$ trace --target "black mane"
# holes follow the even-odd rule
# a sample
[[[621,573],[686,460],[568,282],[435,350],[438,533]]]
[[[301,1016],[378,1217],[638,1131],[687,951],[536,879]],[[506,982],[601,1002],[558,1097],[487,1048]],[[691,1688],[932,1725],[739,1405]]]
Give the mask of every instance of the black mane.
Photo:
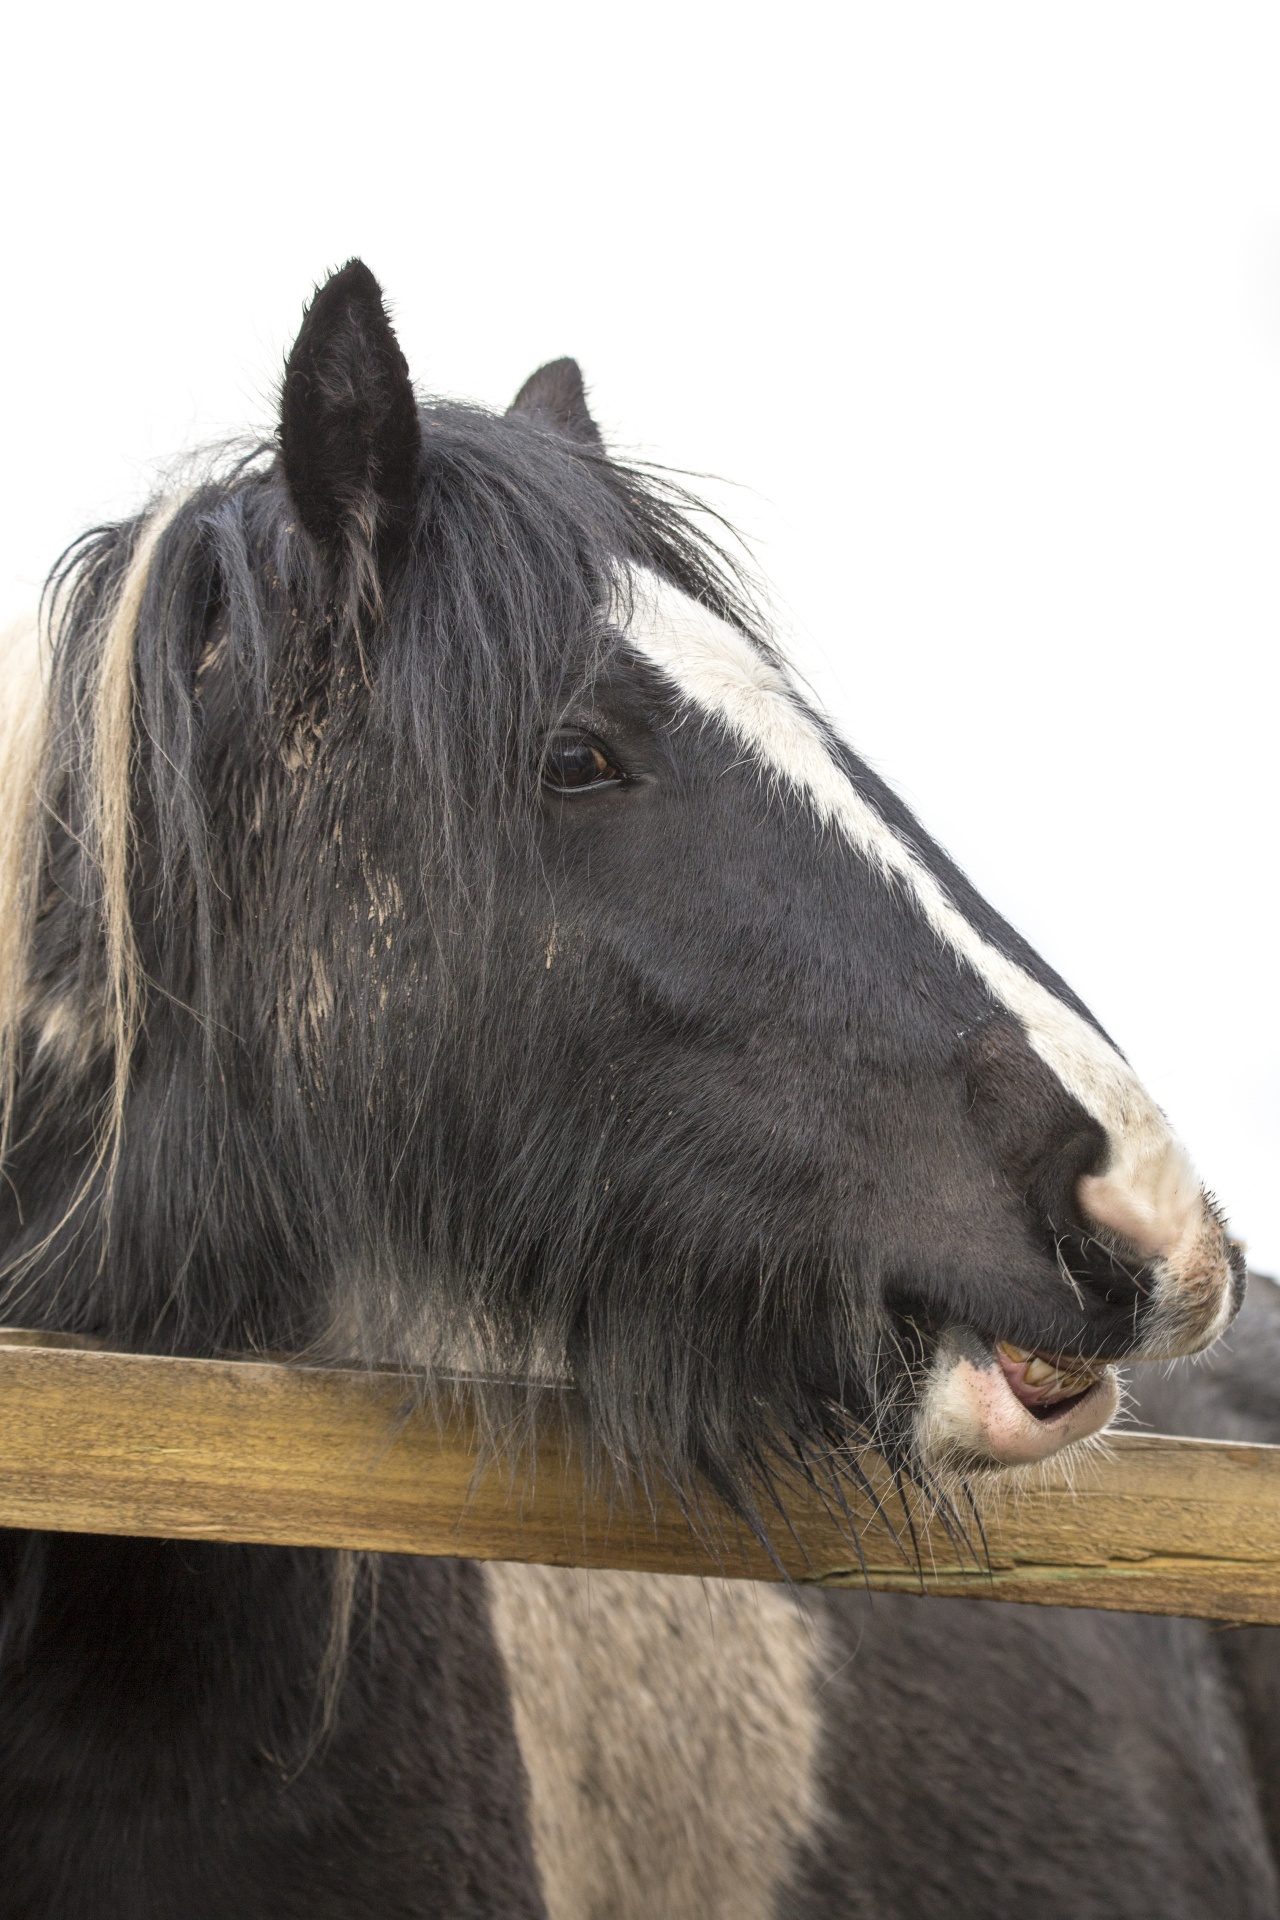
[[[164,1352],[307,1351],[338,1357],[476,1358],[525,1374],[561,1366],[577,1303],[544,1296],[512,1315],[536,1233],[529,1190],[493,1168],[492,1206],[506,1187],[512,1216],[480,1246],[430,1168],[370,1199],[351,1167],[398,1152],[363,1088],[386,1088],[401,1043],[375,951],[393,919],[431,973],[431,998],[414,1006],[420,1102],[432,1053],[454,1046],[460,1007],[473,1033],[510,1020],[494,913],[504,862],[537,860],[531,826],[542,745],[563,710],[588,693],[615,640],[605,613],[627,590],[627,565],[648,568],[749,631],[755,622],[742,575],[692,494],[533,419],[437,401],[421,407],[422,473],[412,519],[389,567],[332,566],[301,525],[272,445],[233,453],[182,497],[86,535],[57,566],[45,591],[53,644],[40,897],[28,978],[34,1003],[102,1007],[109,998],[102,873],[93,833],[94,784],[102,779],[93,700],[105,626],[145,531],[168,514],[146,576],[134,637],[129,908],[143,983],[126,1118],[113,1153],[102,1147],[115,1070],[107,1020],[69,1053],[26,1035],[12,1126],[11,1183],[0,1200],[7,1317]],[[407,821],[430,836],[419,852],[430,886],[408,923],[381,855]],[[339,982],[318,981],[307,956],[330,952],[344,914],[352,962]],[[459,1231],[475,1262],[461,1277]],[[433,1189],[432,1219],[422,1218],[422,1189]]]

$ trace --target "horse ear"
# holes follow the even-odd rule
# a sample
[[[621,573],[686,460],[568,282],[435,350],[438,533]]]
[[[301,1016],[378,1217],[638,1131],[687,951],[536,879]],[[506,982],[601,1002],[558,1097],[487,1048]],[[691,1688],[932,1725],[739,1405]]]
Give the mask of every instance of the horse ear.
[[[361,260],[353,259],[329,278],[313,297],[286,365],[282,406],[281,443],[285,478],[301,523],[317,542],[331,552],[354,540],[379,546],[405,523],[419,480],[421,447],[417,406],[405,360],[386,313],[379,283]]]
[[[508,410],[509,414],[525,416],[541,426],[592,448],[603,450],[602,436],[589,411],[582,374],[577,362],[571,358],[562,358],[542,366],[525,382]]]

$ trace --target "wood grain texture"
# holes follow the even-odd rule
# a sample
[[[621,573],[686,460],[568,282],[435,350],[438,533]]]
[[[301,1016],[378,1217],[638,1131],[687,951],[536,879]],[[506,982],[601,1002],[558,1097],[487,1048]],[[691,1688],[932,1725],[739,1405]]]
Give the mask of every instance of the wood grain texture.
[[[585,1475],[560,1393],[542,1393],[532,1440],[505,1456],[486,1443],[481,1401],[466,1383],[428,1407],[411,1381],[397,1375],[251,1361],[163,1359],[47,1344],[51,1337],[0,1333],[0,1526],[354,1548],[639,1570],[855,1584],[885,1589],[1280,1623],[1280,1448],[1125,1434],[1069,1470],[1043,1470],[1038,1485],[982,1494],[986,1560],[919,1510],[914,1513],[922,1572],[869,1500],[837,1516],[811,1492],[792,1490],[774,1533],[776,1562],[725,1510],[703,1495],[693,1530],[672,1490],[605,1489]]]

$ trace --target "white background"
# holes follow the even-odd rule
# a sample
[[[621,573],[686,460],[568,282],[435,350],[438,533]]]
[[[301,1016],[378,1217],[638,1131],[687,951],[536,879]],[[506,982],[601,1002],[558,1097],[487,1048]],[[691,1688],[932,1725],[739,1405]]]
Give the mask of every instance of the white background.
[[[748,531],[793,631],[796,656],[855,744],[897,783],[982,887],[1089,1000],[1175,1119],[1260,1265],[1280,1270],[1280,1025],[1277,1018],[1276,663],[1280,592],[1280,12],[1231,0],[797,5],[380,5],[61,6],[48,0],[6,30],[0,164],[5,206],[0,612],[28,602],[59,547],[89,522],[137,504],[165,458],[198,440],[272,422],[274,384],[308,292],[325,270],[358,251],[384,280],[416,378],[428,388],[503,404],[540,360],[576,353],[613,443],[736,482],[717,493]]]

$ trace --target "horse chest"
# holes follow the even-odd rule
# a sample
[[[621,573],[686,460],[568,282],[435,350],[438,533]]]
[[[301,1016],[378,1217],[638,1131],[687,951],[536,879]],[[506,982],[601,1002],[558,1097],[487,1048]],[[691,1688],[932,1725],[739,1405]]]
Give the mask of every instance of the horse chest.
[[[821,1657],[815,1630],[791,1596],[772,1588],[711,1580],[494,1565],[485,1570],[494,1629],[506,1663],[519,1742],[529,1780],[532,1837],[548,1911],[559,1920],[771,1920],[794,1858],[816,1817],[815,1773],[820,1729],[814,1684]]]
[[[7,1646],[0,1670],[0,1913],[7,1920],[353,1920],[547,1920],[529,1838],[525,1786],[502,1662],[493,1638],[481,1570],[472,1563],[387,1557],[358,1593],[343,1679],[330,1725],[323,1726],[321,1676],[333,1615],[333,1556],[313,1552],[67,1536],[8,1536]]]

